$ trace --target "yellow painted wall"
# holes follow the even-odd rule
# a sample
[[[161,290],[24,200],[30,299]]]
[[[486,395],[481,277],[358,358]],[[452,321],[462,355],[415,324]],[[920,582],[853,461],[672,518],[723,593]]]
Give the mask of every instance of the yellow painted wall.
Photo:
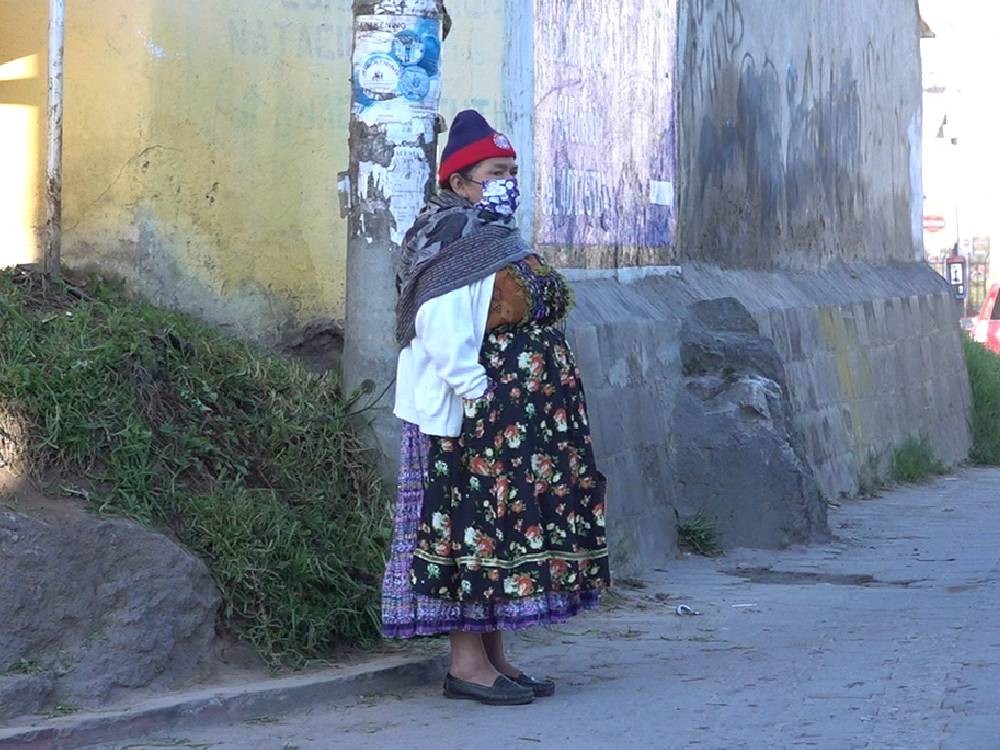
[[[351,25],[349,0],[77,0],[67,10],[64,188],[65,262],[70,266],[93,266],[123,275],[153,300],[195,313],[244,335],[271,341],[312,320],[343,316],[346,226],[339,216],[336,174],[347,166]],[[0,81],[0,165],[17,164],[17,176],[0,178],[0,189],[23,196],[21,202],[7,207],[0,228],[25,243],[40,209],[40,179],[43,172],[47,2],[43,0],[0,0],[0,65],[37,54],[38,76],[23,81]],[[503,4],[497,0],[450,0],[455,29],[445,45],[443,114],[448,118],[465,106],[477,106],[499,119],[504,32]],[[23,246],[13,263],[32,259]]]

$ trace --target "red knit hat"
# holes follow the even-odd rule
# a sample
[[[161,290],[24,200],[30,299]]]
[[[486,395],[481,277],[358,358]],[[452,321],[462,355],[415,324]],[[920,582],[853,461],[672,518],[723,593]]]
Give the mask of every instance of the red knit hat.
[[[503,157],[516,158],[516,152],[507,136],[499,133],[490,126],[482,114],[474,110],[465,110],[456,115],[450,128],[448,142],[443,152],[439,172],[439,184],[443,187],[447,186],[450,176],[486,159]]]

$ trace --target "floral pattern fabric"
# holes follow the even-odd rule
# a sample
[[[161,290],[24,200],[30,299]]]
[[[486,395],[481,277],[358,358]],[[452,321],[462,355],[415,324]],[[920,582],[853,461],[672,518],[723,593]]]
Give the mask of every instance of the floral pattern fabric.
[[[431,438],[421,433],[417,425],[404,422],[401,434],[399,488],[395,513],[393,539],[382,587],[382,632],[386,638],[410,638],[436,635],[455,631],[484,633],[499,630],[519,630],[538,626],[560,624],[582,611],[599,606],[599,591],[549,593],[492,602],[459,602],[416,593],[411,581],[418,526],[424,502],[424,482],[427,475],[427,458]]]
[[[514,262],[505,270],[516,278],[529,303],[524,321],[502,325],[487,334],[480,355],[492,385],[482,398],[468,402],[460,438],[430,437],[423,503],[412,562],[411,584],[416,594],[462,603],[491,604],[566,594],[599,594],[610,582],[605,521],[605,480],[595,466],[583,387],[572,351],[558,326],[571,306],[571,291],[559,272],[536,260]]]

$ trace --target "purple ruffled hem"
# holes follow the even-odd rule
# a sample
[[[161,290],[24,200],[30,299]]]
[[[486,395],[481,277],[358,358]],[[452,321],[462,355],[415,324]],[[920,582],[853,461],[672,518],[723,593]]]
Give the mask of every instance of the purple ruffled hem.
[[[549,594],[546,602],[539,604],[514,602],[502,605],[463,605],[442,600],[438,615],[422,612],[419,617],[409,622],[395,623],[382,623],[382,635],[387,638],[410,638],[437,635],[454,631],[481,633],[503,630],[520,630],[535,627],[561,624],[583,611],[599,607],[600,595],[596,592],[585,592],[577,595]],[[528,611],[535,604],[536,611],[532,613]]]

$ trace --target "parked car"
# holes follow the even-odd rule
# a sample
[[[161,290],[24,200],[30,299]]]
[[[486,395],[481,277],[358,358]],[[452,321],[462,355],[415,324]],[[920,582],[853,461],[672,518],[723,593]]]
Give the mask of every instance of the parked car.
[[[981,306],[978,315],[975,320],[975,324],[972,335],[975,342],[983,344],[986,348],[1000,354],[1000,298],[1000,284],[992,285]]]

